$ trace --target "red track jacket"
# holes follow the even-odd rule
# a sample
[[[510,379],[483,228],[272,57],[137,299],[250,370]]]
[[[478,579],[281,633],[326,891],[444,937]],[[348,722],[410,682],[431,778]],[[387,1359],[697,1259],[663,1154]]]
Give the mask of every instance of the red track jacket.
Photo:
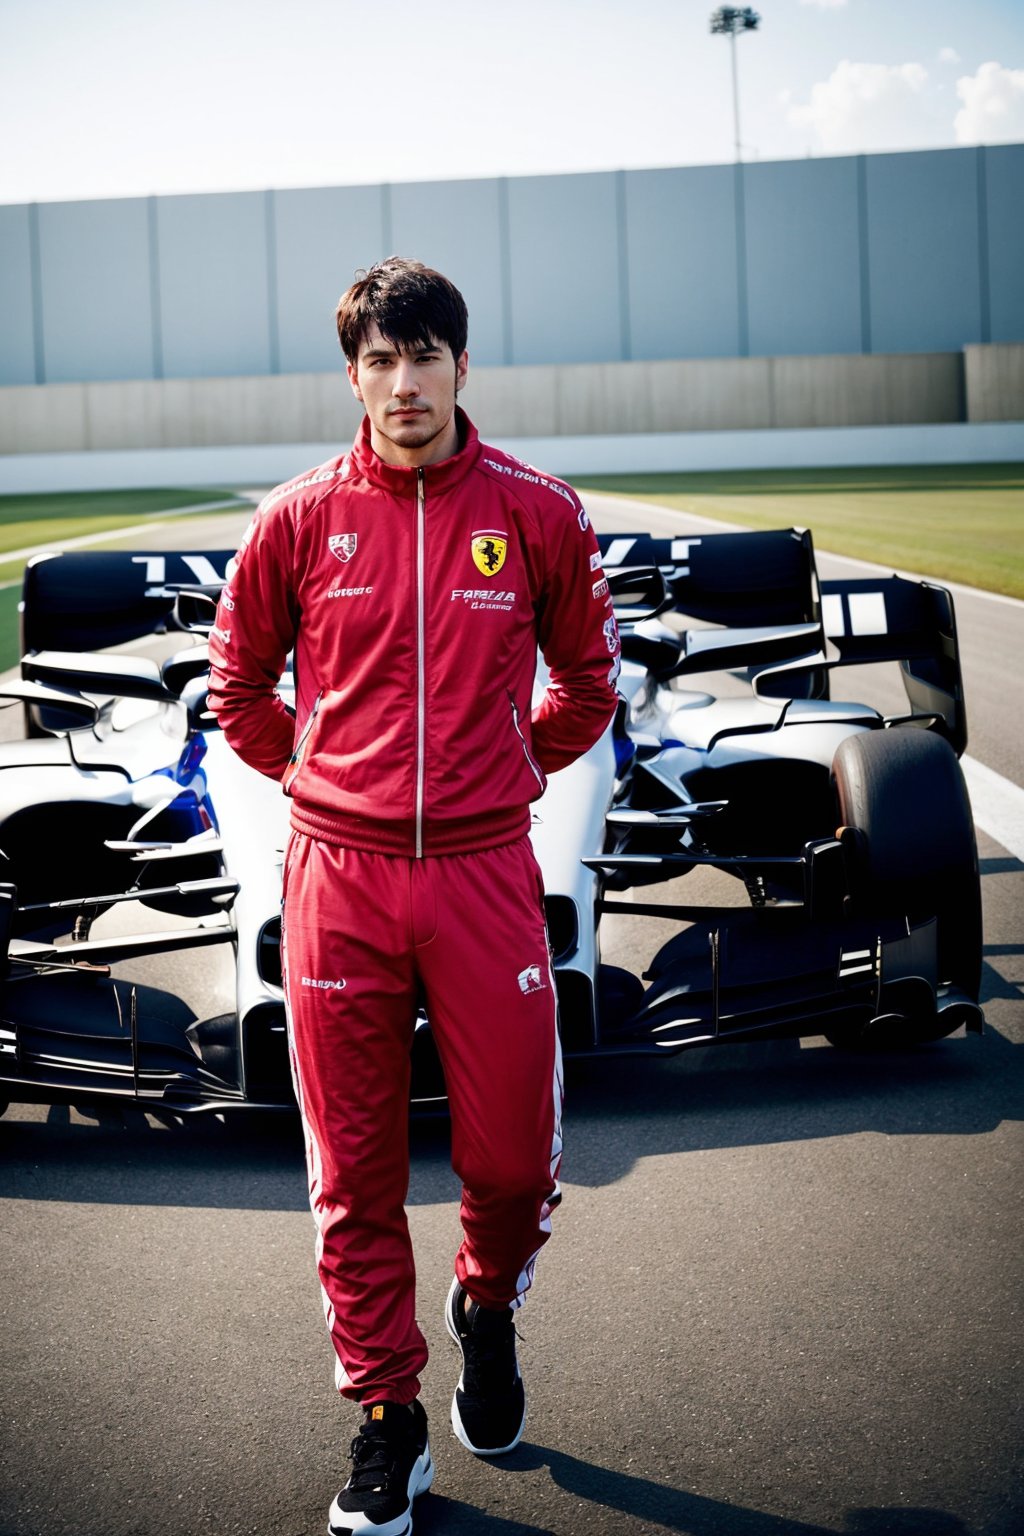
[[[480,442],[474,427],[459,410],[461,449],[451,459],[416,470],[387,465],[372,451],[365,419],[352,451],[271,492],[257,510],[223,594],[211,640],[210,701],[229,743],[248,764],[279,780],[293,801],[292,826],[326,842],[372,851],[413,856],[473,851],[507,843],[529,830],[528,803],[543,794],[545,774],[568,764],[595,743],[614,713],[619,646],[610,596],[588,516],[571,488]],[[294,721],[275,690],[292,648],[297,692]],[[538,644],[551,672],[540,708],[530,714]]]

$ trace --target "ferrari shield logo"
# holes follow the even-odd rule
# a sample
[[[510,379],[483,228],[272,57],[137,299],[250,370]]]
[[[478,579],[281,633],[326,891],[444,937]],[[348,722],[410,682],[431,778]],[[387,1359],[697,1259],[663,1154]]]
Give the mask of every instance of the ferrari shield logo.
[[[355,553],[357,545],[357,535],[353,533],[343,533],[330,536],[328,542],[331,553],[343,563],[347,563]]]
[[[472,557],[477,568],[486,578],[494,576],[501,570],[505,560],[507,549],[507,539],[504,533],[492,530],[477,531],[472,535],[471,546]]]

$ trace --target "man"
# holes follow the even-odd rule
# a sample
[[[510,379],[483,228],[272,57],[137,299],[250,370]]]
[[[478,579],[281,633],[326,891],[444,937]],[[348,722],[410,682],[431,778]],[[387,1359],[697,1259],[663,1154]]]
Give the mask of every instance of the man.
[[[414,1313],[414,1267],[406,1219],[410,1050],[418,1001],[423,998],[444,1069],[451,1116],[453,1166],[462,1181],[462,1239],[444,1317],[464,1359],[451,1410],[455,1434],[476,1455],[501,1455],[519,1443],[526,1410],[513,1326],[559,1196],[561,1069],[540,875],[529,843],[530,803],[543,793],[546,774],[570,763],[600,737],[615,710],[618,640],[596,540],[580,502],[568,487],[483,444],[455,400],[467,377],[467,308],[449,280],[416,262],[392,257],[374,267],[341,297],[336,318],[351,387],[367,413],[352,451],[272,492],[259,507],[223,596],[211,643],[211,700],[228,741],[250,765],[278,779],[293,802],[283,892],[285,976],[294,1082],[304,1123],[320,1277],[341,1394],[362,1404],[365,1420],[352,1445],[353,1473],[331,1507],[331,1531],[394,1536],[411,1530],[411,1501],[434,1477],[418,1383],[428,1353]],[[275,691],[290,650],[297,684],[294,721]],[[538,644],[551,673],[540,707],[530,713]]]

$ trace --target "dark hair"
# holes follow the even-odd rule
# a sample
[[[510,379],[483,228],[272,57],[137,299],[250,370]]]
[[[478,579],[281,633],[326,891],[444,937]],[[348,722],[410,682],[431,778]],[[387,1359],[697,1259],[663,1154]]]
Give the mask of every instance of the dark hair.
[[[392,256],[364,271],[340,299],[335,313],[340,344],[349,362],[355,364],[370,327],[376,325],[384,338],[399,351],[441,343],[447,344],[456,360],[465,351],[468,331],[468,312],[460,291],[443,275],[414,260]]]

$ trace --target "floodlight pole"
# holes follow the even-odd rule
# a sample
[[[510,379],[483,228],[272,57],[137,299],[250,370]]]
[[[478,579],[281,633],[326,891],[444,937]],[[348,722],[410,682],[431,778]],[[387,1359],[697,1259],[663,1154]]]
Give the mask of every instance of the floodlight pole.
[[[736,49],[736,35],[735,30],[730,30],[729,36],[730,46],[733,95],[735,155],[737,161],[742,160],[742,147],[740,123],[738,77]]]
[[[737,163],[742,160],[737,59],[736,54],[736,39],[739,32],[757,30],[761,17],[749,7],[742,8],[722,6],[710,17],[710,30],[713,35],[728,34],[730,42],[734,117],[735,153]]]

